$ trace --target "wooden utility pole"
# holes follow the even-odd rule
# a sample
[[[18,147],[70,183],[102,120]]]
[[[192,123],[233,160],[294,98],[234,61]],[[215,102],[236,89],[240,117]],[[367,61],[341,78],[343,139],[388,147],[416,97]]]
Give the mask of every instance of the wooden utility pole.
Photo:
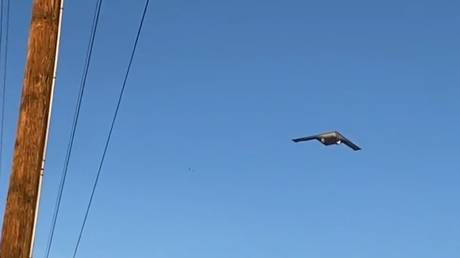
[[[34,0],[33,5],[32,20],[29,38],[29,45],[23,87],[18,126],[14,153],[12,170],[0,245],[0,258],[28,258],[32,256],[33,243],[43,169],[48,131],[57,57],[62,4],[62,0]]]

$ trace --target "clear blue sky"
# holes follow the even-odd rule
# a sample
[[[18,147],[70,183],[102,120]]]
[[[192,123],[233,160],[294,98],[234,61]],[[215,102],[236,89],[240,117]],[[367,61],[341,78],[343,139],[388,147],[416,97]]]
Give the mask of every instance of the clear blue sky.
[[[451,258],[460,256],[460,164],[459,160],[460,102],[460,2],[452,0],[323,1],[275,0],[162,0],[152,1],[107,159],[78,257],[113,258],[131,257],[188,258]],[[144,1],[131,1],[105,1],[79,127],[51,257],[61,258],[71,256],[96,170]],[[62,51],[35,256],[43,257],[83,65],[95,0],[67,0],[62,39]],[[2,210],[7,186],[23,74],[32,1],[11,1],[10,58],[3,172],[0,185]],[[361,152],[353,152],[342,146],[325,147],[315,142],[299,145],[290,142],[291,138],[334,129],[340,130],[364,148]]]

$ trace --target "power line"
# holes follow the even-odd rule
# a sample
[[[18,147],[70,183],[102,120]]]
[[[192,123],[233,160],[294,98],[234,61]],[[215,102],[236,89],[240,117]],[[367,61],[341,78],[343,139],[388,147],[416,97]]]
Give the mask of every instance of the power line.
[[[1,116],[0,127],[0,178],[1,180],[2,171],[3,159],[2,161],[3,151],[3,132],[4,110],[4,99],[3,95],[5,91],[5,86],[3,83],[1,92],[2,92]],[[4,6],[4,0],[1,0],[0,3],[0,62],[2,59],[2,50],[3,44],[2,46],[3,40],[3,34]]]
[[[118,114],[123,97],[129,75],[135,54],[142,29],[150,0],[146,0],[141,19],[131,54],[126,71],[121,89],[119,95],[115,111],[112,120],[109,132],[106,140],[104,150],[101,159],[96,177],[93,186],[89,201],[86,210],[83,222],[81,226],[79,235],[74,251],[73,258],[75,258],[79,247],[89,213],[93,200],[96,188],[97,188],[100,176],[107,152],[111,138]]]
[[[51,248],[53,242],[55,229],[59,212],[66,180],[68,172],[68,168],[72,151],[77,127],[84,93],[86,87],[87,77],[91,61],[97,29],[101,12],[102,0],[97,0],[90,35],[82,77],[79,92],[75,109],[74,113],[74,117],[64,163],[64,167],[61,176],[60,184],[58,189],[58,193],[55,205],[52,219],[51,226],[45,253],[45,257],[48,258],[50,254]]]
[[[1,4],[0,10],[1,8],[0,29],[0,49],[2,42],[3,38],[3,34],[5,33],[5,45],[3,59],[4,57],[3,65],[3,69],[2,90],[1,88],[2,96],[1,112],[0,127],[0,178],[2,174],[3,160],[3,145],[5,116],[6,96],[7,69],[8,59],[8,53],[9,31],[10,5],[10,0],[6,0],[6,8],[4,5],[4,0],[1,0]],[[4,6],[6,9],[6,13],[5,30],[6,30],[4,33],[3,27],[3,22]],[[0,50],[0,57],[1,55],[1,48]]]

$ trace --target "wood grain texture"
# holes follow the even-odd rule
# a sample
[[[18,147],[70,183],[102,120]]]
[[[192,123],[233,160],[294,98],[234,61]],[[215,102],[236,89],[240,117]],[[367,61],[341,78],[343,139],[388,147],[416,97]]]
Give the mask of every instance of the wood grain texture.
[[[34,221],[38,192],[38,187],[41,170],[50,103],[57,39],[59,24],[59,16],[61,0],[35,0],[33,4],[32,20],[29,38],[29,46],[21,102],[12,169],[0,245],[0,258],[29,258]]]

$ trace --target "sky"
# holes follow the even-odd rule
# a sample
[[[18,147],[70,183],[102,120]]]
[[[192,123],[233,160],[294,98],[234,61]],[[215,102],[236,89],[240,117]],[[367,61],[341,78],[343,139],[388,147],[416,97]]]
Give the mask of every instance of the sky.
[[[158,0],[151,2],[100,181],[77,257],[116,258],[123,257],[178,258],[452,258],[460,255],[460,165],[458,161],[460,94],[460,2],[452,0],[318,1],[294,0]],[[115,0],[104,2],[66,186],[50,257],[71,257],[95,176],[144,3],[140,0],[126,1]],[[34,257],[43,258],[62,169],[96,0],[67,1],[65,5],[61,51],[45,177]],[[11,1],[11,19],[3,161],[0,179],[0,203],[3,211],[8,184],[26,53],[32,5],[30,1]],[[325,147],[317,142],[294,144],[290,139],[337,129],[362,147],[362,151],[354,152],[344,146]]]

